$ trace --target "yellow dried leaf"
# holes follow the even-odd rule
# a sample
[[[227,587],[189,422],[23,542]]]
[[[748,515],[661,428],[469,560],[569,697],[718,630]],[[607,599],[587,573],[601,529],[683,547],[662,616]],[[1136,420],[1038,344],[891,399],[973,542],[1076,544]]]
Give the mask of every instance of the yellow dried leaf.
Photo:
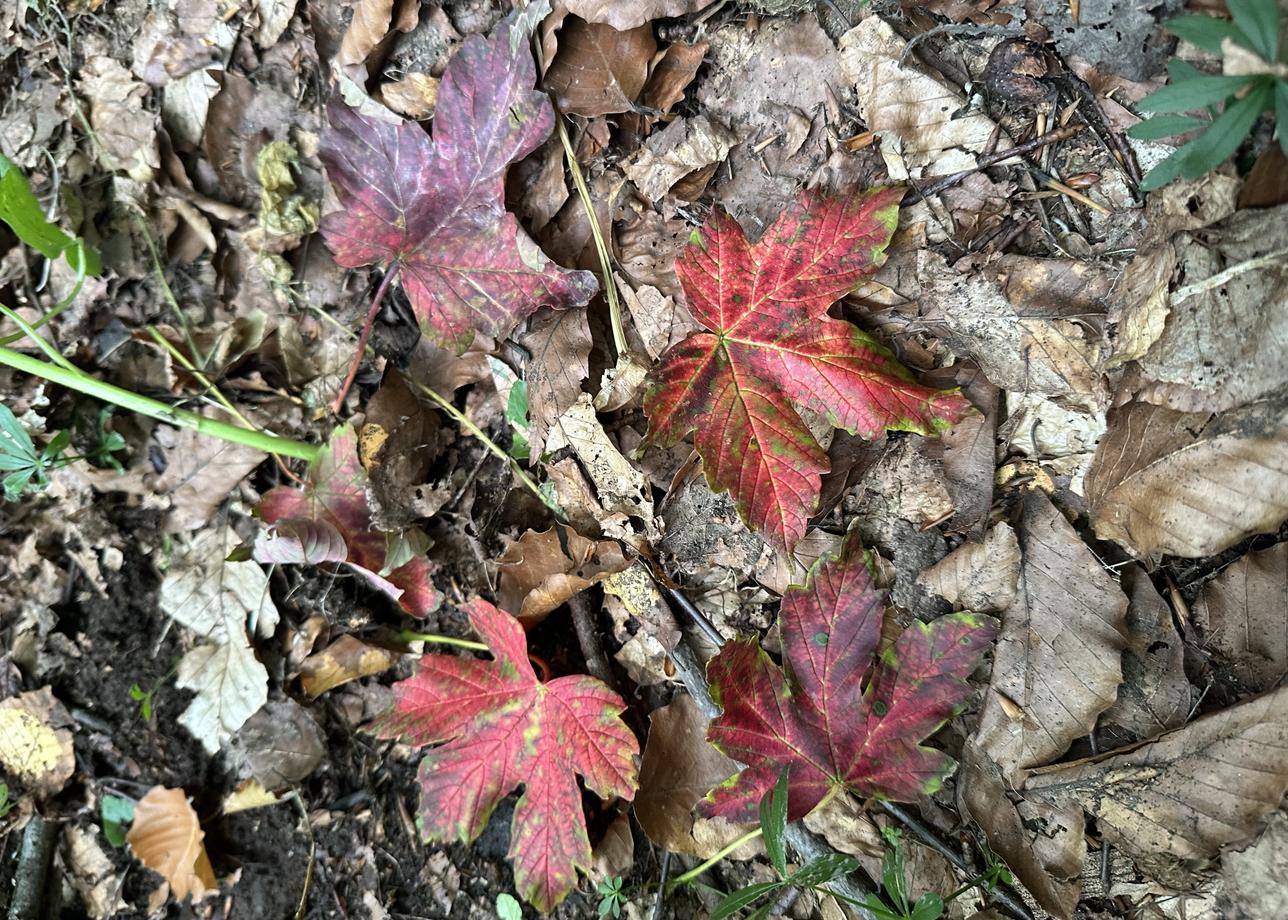
[[[226,815],[276,804],[281,800],[276,795],[270,792],[256,779],[250,778],[242,782],[224,799],[222,813]]]
[[[48,686],[0,702],[0,764],[9,775],[23,783],[39,796],[51,796],[59,792],[75,770],[72,733],[65,728],[71,721],[66,711],[54,697]]]
[[[395,663],[396,655],[388,650],[368,645],[349,635],[343,635],[321,652],[309,656],[302,664],[300,670],[301,681],[305,691],[311,698],[315,698],[328,690],[345,683],[385,671]]]

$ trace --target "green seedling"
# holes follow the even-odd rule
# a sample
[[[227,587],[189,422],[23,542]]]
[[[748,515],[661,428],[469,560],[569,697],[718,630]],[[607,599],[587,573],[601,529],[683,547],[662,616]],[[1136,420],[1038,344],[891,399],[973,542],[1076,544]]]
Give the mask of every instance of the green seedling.
[[[598,915],[601,919],[610,917],[619,918],[628,899],[623,889],[623,878],[615,876],[602,881],[596,886],[596,890],[600,897],[598,908]]]
[[[9,789],[8,784],[0,781],[0,819],[6,816],[11,810],[14,804],[9,798]]]
[[[1228,0],[1232,20],[1198,14],[1181,16],[1168,22],[1167,29],[1179,37],[1223,58],[1223,74],[1208,74],[1177,58],[1169,62],[1169,83],[1141,101],[1140,110],[1157,114],[1131,128],[1128,135],[1139,140],[1155,140],[1196,131],[1200,133],[1152,169],[1142,182],[1142,189],[1154,190],[1179,177],[1194,179],[1219,166],[1238,149],[1264,111],[1275,111],[1278,124],[1278,142],[1288,155],[1288,53],[1282,40],[1284,22],[1277,0]]]
[[[122,847],[126,842],[127,831],[125,827],[133,821],[135,808],[133,800],[109,794],[103,796],[100,803],[101,824],[105,839],[114,847]]]
[[[502,892],[498,894],[496,899],[495,910],[498,920],[522,920],[522,909],[520,904],[511,894]]]

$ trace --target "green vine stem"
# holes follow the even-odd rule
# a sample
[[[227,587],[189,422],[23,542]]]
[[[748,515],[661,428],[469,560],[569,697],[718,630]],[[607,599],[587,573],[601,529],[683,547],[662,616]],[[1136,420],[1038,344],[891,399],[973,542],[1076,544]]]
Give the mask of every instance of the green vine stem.
[[[685,884],[698,877],[714,866],[727,856],[746,844],[762,836],[763,832],[759,826],[739,837],[703,862],[667,883],[668,889],[673,889]]]
[[[319,446],[242,428],[180,409],[99,380],[75,369],[70,369],[0,346],[0,363],[26,373],[165,423],[194,430],[202,434],[270,453],[314,462],[321,451]]]
[[[489,647],[480,642],[468,640],[437,634],[422,633],[411,630],[404,630],[399,633],[398,639],[404,643],[409,643],[413,641],[420,641],[453,646],[476,651],[489,651]]]

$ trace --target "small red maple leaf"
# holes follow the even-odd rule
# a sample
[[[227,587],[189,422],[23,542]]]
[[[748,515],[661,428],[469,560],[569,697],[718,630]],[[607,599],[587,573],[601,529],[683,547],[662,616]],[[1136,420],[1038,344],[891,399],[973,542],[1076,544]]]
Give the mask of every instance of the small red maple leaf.
[[[848,322],[827,317],[828,308],[880,265],[897,221],[901,189],[887,188],[832,198],[809,194],[782,214],[759,242],[750,245],[737,222],[722,211],[713,212],[699,238],[687,245],[675,265],[692,314],[708,331],[695,333],[663,354],[644,404],[654,439],[666,447],[696,429],[695,443],[713,490],[730,491],[744,519],[765,532],[776,543],[790,549],[802,536],[819,499],[821,475],[829,469],[828,458],[793,405],[825,415],[834,426],[871,438],[890,428],[924,433],[951,424],[969,405],[958,393],[924,388],[878,343]]]
[[[367,498],[368,476],[359,459],[356,438],[352,425],[338,427],[312,467],[309,485],[303,490],[281,485],[267,492],[254,512],[272,528],[257,537],[253,553],[257,561],[279,563],[303,563],[344,562],[380,591],[391,597],[409,614],[420,619],[439,607],[442,597],[431,581],[432,565],[426,556],[415,556],[384,576],[388,539],[385,533],[374,530]]]
[[[495,655],[492,662],[447,655],[426,655],[413,678],[394,684],[394,711],[382,734],[416,745],[441,744],[424,755],[417,774],[421,792],[419,811],[425,835],[431,839],[471,842],[481,833],[498,801],[521,784],[525,787],[514,812],[510,850],[517,892],[540,910],[548,913],[577,883],[577,869],[588,869],[592,855],[576,775],[601,798],[633,798],[637,785],[638,741],[619,717],[626,704],[600,681],[586,675],[564,676],[541,684],[528,661],[526,635],[516,619],[478,598],[464,607],[475,631]]]
[[[884,614],[880,594],[874,590],[856,537],[847,538],[841,558],[821,564],[805,588],[790,588],[783,596],[780,615],[784,668],[775,666],[754,637],[728,642],[707,667],[712,694],[724,712],[708,727],[708,741],[747,768],[711,791],[702,806],[706,814],[753,821],[760,799],[774,784],[784,766],[789,766],[788,820],[801,818],[838,787],[862,795],[909,802],[936,790],[955,766],[948,754],[919,744],[958,711],[969,689],[966,680],[997,633],[997,622],[989,617],[967,613],[943,616],[926,625],[916,621],[877,657]]]
[[[380,263],[397,272],[424,333],[463,351],[476,331],[503,338],[519,320],[542,306],[584,305],[598,288],[593,274],[566,270],[552,263],[504,207],[504,175],[508,165],[538,148],[553,127],[554,112],[547,96],[533,90],[536,74],[528,44],[514,33],[513,17],[500,23],[492,37],[469,36],[449,62],[440,85],[431,139],[418,123],[367,117],[337,100],[327,107],[329,125],[323,131],[319,153],[344,209],[325,216],[321,230],[339,265],[350,268]]]

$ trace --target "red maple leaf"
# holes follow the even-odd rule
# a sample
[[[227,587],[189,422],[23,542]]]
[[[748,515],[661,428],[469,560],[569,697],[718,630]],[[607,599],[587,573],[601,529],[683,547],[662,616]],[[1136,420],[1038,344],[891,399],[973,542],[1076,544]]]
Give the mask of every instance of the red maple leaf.
[[[367,117],[337,100],[327,107],[329,125],[322,133],[320,155],[344,209],[325,216],[321,230],[338,263],[348,269],[377,263],[397,272],[424,333],[463,351],[476,331],[503,338],[520,319],[542,306],[584,305],[598,286],[589,272],[564,270],[550,261],[505,209],[503,179],[508,165],[536,149],[552,130],[554,114],[548,98],[533,89],[536,73],[528,45],[507,18],[489,39],[471,35],[452,58],[440,83],[432,140],[418,123]]]
[[[780,545],[790,548],[801,538],[819,499],[821,475],[829,469],[827,456],[793,405],[825,415],[834,426],[871,438],[891,428],[923,433],[952,423],[969,405],[959,394],[922,387],[880,344],[848,322],[827,317],[828,308],[881,264],[896,222],[901,189],[885,188],[832,199],[811,194],[782,214],[758,243],[749,244],[737,222],[721,211],[713,212],[699,238],[687,245],[675,265],[692,314],[708,331],[695,333],[666,351],[644,402],[654,439],[666,447],[696,429],[695,443],[713,490],[730,491],[742,516]]]
[[[447,655],[426,655],[413,678],[394,684],[394,713],[383,733],[416,745],[441,744],[427,753],[419,766],[420,815],[427,838],[471,842],[482,832],[497,802],[521,784],[525,787],[514,812],[510,850],[517,892],[540,910],[547,913],[577,884],[576,870],[590,867],[591,853],[576,775],[601,798],[632,799],[637,788],[638,741],[619,717],[626,704],[600,681],[586,675],[564,676],[541,684],[528,661],[526,635],[516,619],[479,598],[463,607],[473,627],[495,656],[491,662]]]
[[[261,562],[318,564],[325,562],[344,562],[375,587],[392,598],[409,614],[421,619],[441,605],[442,596],[430,580],[433,568],[427,556],[415,556],[386,575],[379,574],[385,569],[388,536],[374,529],[367,499],[368,476],[359,459],[354,429],[349,425],[338,427],[310,470],[308,487],[302,490],[286,486],[275,487],[264,496],[254,512],[271,527],[256,538],[253,556]]]
[[[820,565],[806,587],[789,589],[783,596],[780,615],[784,668],[775,666],[754,637],[728,642],[708,665],[707,674],[714,698],[724,711],[708,728],[708,741],[747,768],[713,790],[702,804],[706,814],[753,820],[761,797],[773,786],[784,766],[789,766],[789,820],[803,817],[837,787],[862,795],[909,802],[936,790],[955,765],[947,754],[919,744],[958,711],[969,689],[966,680],[998,631],[993,618],[967,613],[943,616],[928,624],[915,622],[878,656],[884,612],[880,594],[873,589],[858,540],[848,537],[841,558]]]

